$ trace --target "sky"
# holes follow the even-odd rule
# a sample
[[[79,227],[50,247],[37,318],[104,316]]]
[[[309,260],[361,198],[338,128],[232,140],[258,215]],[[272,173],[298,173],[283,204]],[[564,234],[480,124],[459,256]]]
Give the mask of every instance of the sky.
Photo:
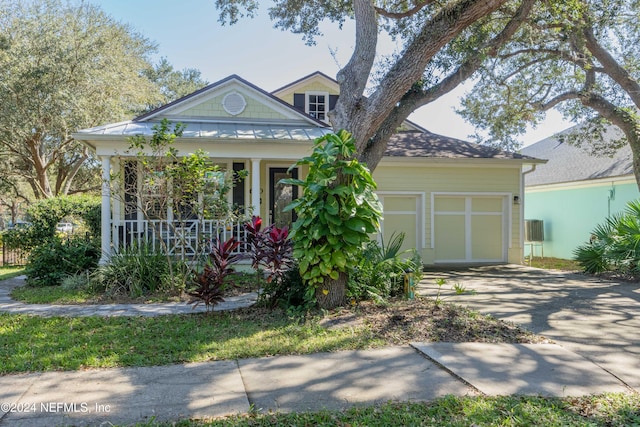
[[[265,7],[261,7],[256,19],[244,18],[232,26],[219,24],[215,0],[89,0],[117,20],[130,25],[136,31],[158,45],[158,52],[155,59],[164,57],[178,70],[193,68],[200,70],[204,79],[213,83],[234,73],[267,91],[272,91],[313,72],[320,71],[332,77],[348,62],[354,42],[354,26],[348,22],[341,31],[337,26],[329,23],[323,27],[324,36],[317,39],[317,44],[311,47],[306,45],[300,36],[274,28]],[[475,129],[455,112],[460,96],[471,88],[463,86],[415,112],[408,118],[431,132],[451,137],[468,140]],[[524,146],[539,141],[571,126],[568,122],[563,121],[559,113],[551,112],[543,123],[520,138]],[[395,48],[389,39],[380,44],[388,53]]]

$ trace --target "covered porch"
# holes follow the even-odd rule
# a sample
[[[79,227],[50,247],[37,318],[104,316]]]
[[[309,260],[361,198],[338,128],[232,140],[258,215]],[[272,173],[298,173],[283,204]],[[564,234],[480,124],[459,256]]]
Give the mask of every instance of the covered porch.
[[[213,238],[225,240],[233,236],[239,241],[244,242],[244,225],[254,214],[262,217],[265,224],[290,225],[295,219],[293,211],[284,212],[284,208],[298,196],[298,187],[279,183],[282,179],[303,177],[306,171],[295,168],[289,171],[289,167],[297,160],[298,156],[241,159],[210,158],[211,162],[218,166],[221,174],[232,174],[236,178],[242,170],[244,177],[233,180],[234,184],[224,198],[234,213],[224,217],[211,218],[195,213],[177,212],[178,208],[155,201],[149,190],[141,187],[142,175],[135,158],[124,156],[105,156],[101,156],[103,184],[102,193],[102,262],[107,262],[111,255],[129,247],[146,245],[152,251],[165,253],[184,258],[191,258],[207,253]],[[289,151],[304,156],[309,145]],[[112,178],[117,175],[124,177],[122,185],[114,185]],[[241,253],[247,251],[247,245],[241,244],[235,251]],[[201,193],[197,198],[202,204],[203,198]],[[136,191],[125,191],[126,186]],[[150,207],[155,202],[158,206]]]

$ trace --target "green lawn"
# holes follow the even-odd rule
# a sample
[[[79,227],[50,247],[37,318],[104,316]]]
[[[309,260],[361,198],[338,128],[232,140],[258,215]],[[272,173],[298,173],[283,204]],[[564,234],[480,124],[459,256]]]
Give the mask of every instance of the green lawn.
[[[2,266],[4,267],[0,267],[0,280],[4,280],[19,276],[23,274],[24,274],[24,267],[22,266]]]
[[[482,426],[582,426],[640,426],[640,399],[639,395],[617,394],[604,395],[565,399],[517,396],[489,397],[461,397],[449,396],[426,403],[389,403],[380,405],[351,408],[345,411],[327,411],[285,414],[278,413],[239,415],[206,421],[189,420],[167,423],[148,422],[137,426],[189,427],[212,426],[236,427],[253,426],[360,426],[377,427],[400,426],[453,426],[457,427]]]
[[[539,257],[534,257],[531,261],[527,258],[525,262],[526,265],[530,265],[533,267],[545,269],[555,270],[572,271],[580,271],[582,270],[579,264],[574,260],[570,260],[558,258],[546,257],[545,258]]]
[[[73,370],[88,368],[104,368],[120,366],[148,366],[187,362],[258,357],[280,354],[304,354],[345,349],[358,349],[385,345],[385,341],[375,337],[365,326],[354,329],[328,330],[319,325],[317,319],[301,322],[291,319],[279,311],[270,312],[253,309],[209,314],[177,315],[154,317],[94,317],[76,318],[58,317],[48,318],[0,313],[0,374],[34,371]]]

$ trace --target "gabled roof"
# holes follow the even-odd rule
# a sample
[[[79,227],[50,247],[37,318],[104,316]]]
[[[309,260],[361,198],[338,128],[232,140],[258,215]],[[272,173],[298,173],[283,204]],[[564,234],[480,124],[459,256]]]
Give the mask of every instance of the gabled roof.
[[[535,163],[544,162],[536,158],[520,154],[500,150],[490,147],[440,135],[434,134],[428,131],[422,132],[417,132],[401,132],[392,136],[388,144],[385,156],[390,157],[426,157],[444,159],[490,159],[513,160],[524,160],[528,162]]]
[[[131,121],[138,122],[146,121],[163,116],[169,115],[173,112],[185,107],[204,100],[209,96],[218,92],[223,88],[235,84],[245,88],[267,102],[271,103],[287,112],[287,114],[298,119],[324,127],[326,127],[325,123],[301,112],[279,98],[251,83],[237,75],[233,74],[223,79],[208,85],[203,88],[181,98],[157,108],[151,111],[136,117]]]
[[[603,157],[591,155],[583,149],[566,143],[561,143],[557,136],[552,136],[522,149],[520,153],[548,160],[546,164],[538,166],[535,171],[525,176],[525,185],[529,186],[581,181],[629,175],[633,174],[632,156],[630,147],[627,145],[622,148],[612,157]],[[561,133],[568,133],[576,129],[570,128]],[[611,129],[612,133],[617,130]]]
[[[275,96],[280,93],[287,91],[294,87],[299,86],[306,85],[308,82],[317,78],[323,79],[325,83],[331,86],[334,86],[337,91],[339,91],[339,86],[338,82],[334,79],[319,71],[315,71],[315,72],[300,78],[277,89],[271,92]]]

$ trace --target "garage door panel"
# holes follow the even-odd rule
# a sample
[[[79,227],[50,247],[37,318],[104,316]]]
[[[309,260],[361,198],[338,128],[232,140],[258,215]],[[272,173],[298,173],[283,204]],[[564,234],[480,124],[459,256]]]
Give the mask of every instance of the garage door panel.
[[[434,208],[436,212],[465,212],[465,198],[459,197],[436,197],[434,204]]]
[[[495,198],[479,197],[477,198],[473,198],[471,203],[472,207],[472,212],[486,212],[501,213],[503,210],[503,198]]]
[[[508,220],[505,210],[505,196],[463,195],[437,195],[434,199],[434,211],[433,222],[434,232],[433,241],[436,262],[478,262],[505,261],[507,250],[506,224]]]
[[[465,260],[465,216],[461,215],[437,215],[435,218],[435,252],[436,260]]]
[[[498,215],[479,215],[471,217],[471,226],[472,230],[471,239],[471,243],[472,259],[477,260],[503,260],[503,242],[504,240],[502,228],[502,216]]]
[[[416,226],[416,214],[385,214],[384,221],[384,235],[385,243],[388,244],[391,240],[393,234],[405,233],[405,238],[402,246],[402,250],[415,249],[417,245],[418,240]]]

